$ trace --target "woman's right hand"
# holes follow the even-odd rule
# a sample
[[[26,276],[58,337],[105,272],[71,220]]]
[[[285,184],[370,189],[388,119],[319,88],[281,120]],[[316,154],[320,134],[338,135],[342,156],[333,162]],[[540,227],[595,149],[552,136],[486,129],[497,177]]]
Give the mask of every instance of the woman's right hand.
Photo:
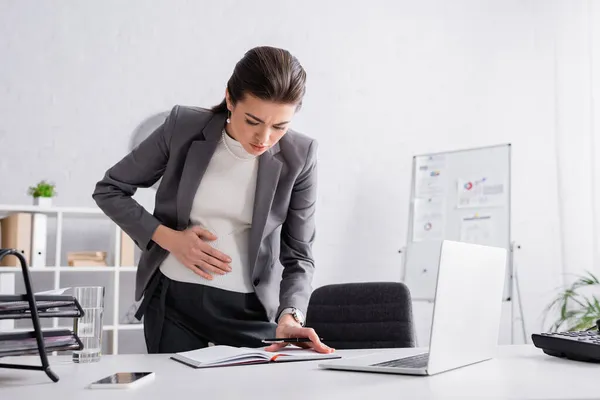
[[[231,271],[231,258],[225,254],[217,250],[205,241],[213,241],[217,239],[212,233],[198,226],[194,226],[182,231],[177,231],[160,225],[153,236],[153,240],[162,247],[174,255],[178,261],[195,273],[209,280],[213,279],[212,274],[224,275],[226,273]]]

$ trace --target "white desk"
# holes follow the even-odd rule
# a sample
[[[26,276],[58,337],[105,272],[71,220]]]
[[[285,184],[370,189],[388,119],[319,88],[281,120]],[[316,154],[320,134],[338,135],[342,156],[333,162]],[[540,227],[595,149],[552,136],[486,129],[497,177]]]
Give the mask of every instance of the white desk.
[[[563,360],[548,356],[532,346],[502,346],[498,358],[430,377],[407,376],[324,370],[317,368],[318,362],[304,362],[232,367],[196,370],[169,359],[167,355],[128,355],[104,356],[98,364],[72,364],[67,356],[50,357],[53,370],[60,376],[60,382],[52,383],[43,372],[35,371],[0,369],[0,400],[34,399],[45,400],[142,399],[146,400],[251,399],[301,399],[305,400],[320,399],[334,400],[341,399],[457,399],[600,399],[600,365]],[[127,390],[91,390],[84,387],[90,382],[118,371],[147,371],[157,372],[155,381],[139,388]],[[359,355],[373,351],[338,351],[344,356]],[[397,354],[405,354],[415,349],[396,349]],[[23,361],[38,362],[36,358],[26,357]]]

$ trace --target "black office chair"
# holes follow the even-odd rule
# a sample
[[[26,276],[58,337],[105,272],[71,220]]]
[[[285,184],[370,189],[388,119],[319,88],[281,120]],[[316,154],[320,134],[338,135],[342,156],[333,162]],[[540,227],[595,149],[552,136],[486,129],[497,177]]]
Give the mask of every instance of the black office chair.
[[[415,347],[415,343],[410,292],[405,284],[393,282],[367,282],[363,283],[348,283],[327,285],[314,290],[309,301],[306,319],[306,326],[314,328],[325,344],[337,349],[388,348]]]

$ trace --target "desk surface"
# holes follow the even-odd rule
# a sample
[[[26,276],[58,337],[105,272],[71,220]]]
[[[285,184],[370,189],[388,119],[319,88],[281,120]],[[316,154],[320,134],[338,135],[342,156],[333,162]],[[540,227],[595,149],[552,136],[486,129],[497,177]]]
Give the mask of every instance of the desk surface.
[[[317,367],[318,361],[230,367],[196,370],[169,359],[169,355],[130,355],[104,356],[100,362],[92,364],[74,364],[65,356],[50,357],[52,368],[60,376],[60,382],[52,383],[43,372],[35,371],[0,369],[0,396],[1,400],[24,399],[63,400],[68,399],[90,400],[99,399],[179,399],[217,399],[302,399],[306,400],[319,399],[440,399],[450,398],[505,399],[600,399],[600,365],[564,360],[548,356],[532,346],[500,346],[498,358],[428,377],[322,370]],[[148,385],[128,390],[96,390],[86,389],[87,384],[115,372],[149,370],[156,372],[156,379]],[[337,351],[346,357],[370,353],[375,351]],[[393,349],[394,354],[402,355],[414,353],[416,349]],[[39,359],[23,356],[21,363],[37,363]],[[4,359],[13,362],[15,358]]]

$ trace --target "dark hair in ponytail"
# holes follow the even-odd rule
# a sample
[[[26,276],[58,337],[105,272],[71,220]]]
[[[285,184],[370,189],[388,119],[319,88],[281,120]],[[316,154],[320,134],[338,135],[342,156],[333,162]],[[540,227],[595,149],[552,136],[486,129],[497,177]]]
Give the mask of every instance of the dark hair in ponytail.
[[[254,48],[246,52],[244,56],[236,65],[227,85],[228,92],[233,105],[243,99],[246,92],[261,99],[284,104],[296,104],[299,110],[305,91],[306,74],[298,60],[287,51],[279,48],[263,46]],[[214,113],[224,113],[228,111],[225,98],[221,103],[211,108]]]

